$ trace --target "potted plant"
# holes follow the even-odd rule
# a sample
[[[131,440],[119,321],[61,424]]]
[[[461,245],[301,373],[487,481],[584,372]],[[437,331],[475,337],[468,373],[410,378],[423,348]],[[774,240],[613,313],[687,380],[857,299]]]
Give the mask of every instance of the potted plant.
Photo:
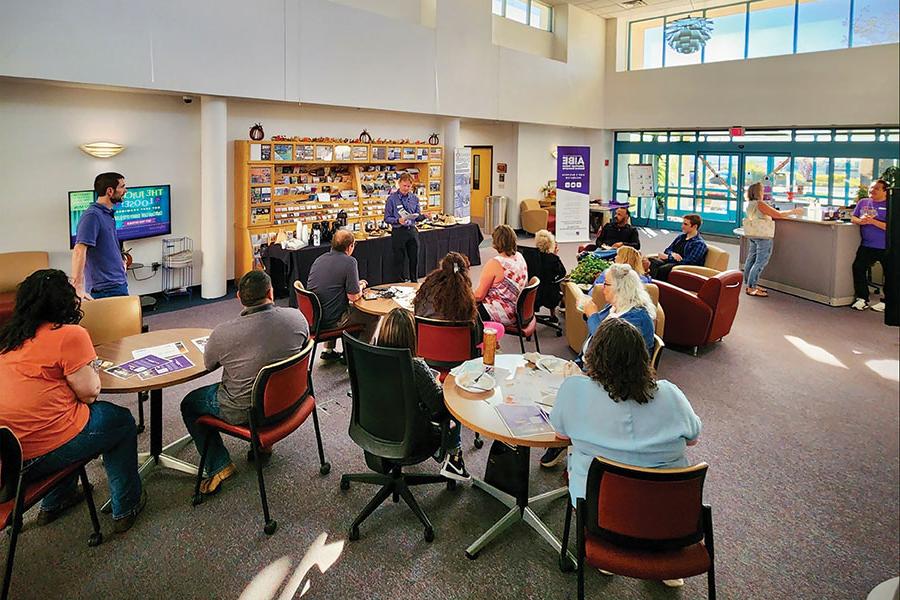
[[[882,173],[881,178],[887,182],[889,188],[893,188],[900,187],[900,167],[894,165],[889,167]]]

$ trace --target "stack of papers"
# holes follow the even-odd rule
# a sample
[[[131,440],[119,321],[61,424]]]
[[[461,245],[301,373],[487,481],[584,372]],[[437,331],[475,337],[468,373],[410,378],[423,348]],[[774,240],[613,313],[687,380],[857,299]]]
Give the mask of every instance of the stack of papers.
[[[413,311],[413,303],[416,293],[416,289],[409,287],[390,286],[389,291],[393,292],[393,300],[402,308],[409,311]]]
[[[137,375],[142,381],[192,367],[193,363],[188,357],[180,354],[170,359],[166,359],[153,354],[148,354],[106,369],[107,373],[121,379],[128,379]]]
[[[540,435],[555,432],[546,413],[538,406],[499,404],[495,408],[513,437],[526,437]]]

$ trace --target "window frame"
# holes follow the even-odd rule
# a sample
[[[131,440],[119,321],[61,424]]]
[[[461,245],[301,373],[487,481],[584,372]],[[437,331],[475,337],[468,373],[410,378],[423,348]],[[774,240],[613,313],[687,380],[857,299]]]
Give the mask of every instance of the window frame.
[[[492,14],[499,16],[538,30],[553,33],[553,19],[554,13],[553,6],[545,2],[538,0],[522,0],[526,5],[526,22],[522,23],[507,16],[507,4],[508,0],[500,0],[501,8],[501,13],[497,13],[493,11],[493,1],[492,4]],[[547,9],[548,21],[546,29],[531,23],[532,6],[536,4]]]

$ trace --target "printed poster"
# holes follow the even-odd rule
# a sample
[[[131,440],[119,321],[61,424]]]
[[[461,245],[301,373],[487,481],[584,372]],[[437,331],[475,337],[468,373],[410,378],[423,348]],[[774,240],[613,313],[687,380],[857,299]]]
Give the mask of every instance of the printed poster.
[[[469,221],[470,215],[471,171],[471,165],[472,159],[471,148],[465,147],[454,149],[454,205],[453,216],[460,222],[465,223]]]
[[[590,147],[582,146],[558,146],[557,151],[557,164],[556,231],[557,242],[576,242],[589,241],[590,235],[589,219],[590,159]]]

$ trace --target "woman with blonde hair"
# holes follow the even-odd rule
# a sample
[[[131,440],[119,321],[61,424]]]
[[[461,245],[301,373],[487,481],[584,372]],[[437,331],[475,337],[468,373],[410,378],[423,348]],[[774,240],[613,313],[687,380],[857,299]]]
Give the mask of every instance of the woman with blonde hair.
[[[629,246],[622,246],[618,248],[614,262],[620,264],[627,264],[636,272],[639,278],[642,283],[649,283],[653,280],[645,271],[643,263],[643,258],[639,251]],[[594,283],[594,285],[600,285],[604,283],[605,279],[605,271],[600,273]]]
[[[410,312],[402,308],[395,308],[382,319],[374,342],[376,346],[391,348],[408,348],[412,355],[414,383],[419,399],[419,406],[430,421],[439,423],[449,419],[452,423],[445,448],[446,456],[440,472],[444,477],[460,481],[468,481],[472,478],[467,471],[462,457],[459,422],[451,418],[444,402],[442,387],[436,380],[431,370],[422,358],[417,357],[417,343],[414,317]]]
[[[475,291],[475,298],[480,304],[478,310],[483,320],[497,322],[506,325],[514,325],[516,321],[516,305],[518,297],[528,280],[527,266],[523,257],[517,250],[517,241],[515,233],[509,225],[499,225],[492,234],[492,244],[498,255],[490,259],[483,267],[478,285]]]
[[[747,205],[743,222],[744,235],[748,243],[748,253],[745,261],[744,270],[747,286],[746,293],[751,296],[768,297],[767,291],[757,285],[758,279],[770,260],[774,242],[775,226],[774,220],[786,218],[791,215],[798,215],[804,212],[802,208],[798,208],[788,211],[780,211],[768,205],[764,200],[762,183],[758,182],[749,186],[747,190]]]

